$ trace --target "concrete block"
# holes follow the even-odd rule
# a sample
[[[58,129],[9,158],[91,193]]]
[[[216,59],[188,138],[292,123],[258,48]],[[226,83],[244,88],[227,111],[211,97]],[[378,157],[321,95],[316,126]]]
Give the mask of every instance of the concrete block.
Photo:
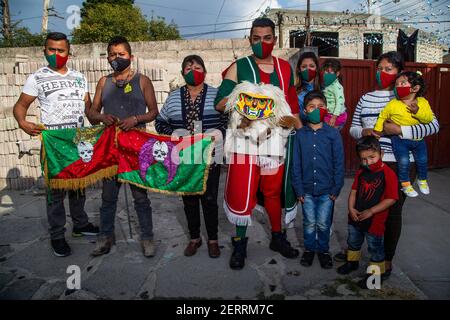
[[[3,180],[7,177],[7,168],[2,166],[0,166],[0,182],[1,180],[5,181],[7,180]]]
[[[163,81],[153,81],[153,85],[155,92],[160,91],[169,91],[170,88],[168,83]]]
[[[11,168],[16,166],[16,159],[18,158],[10,153],[11,154],[7,156],[7,165],[10,169]],[[16,178],[17,176],[18,175],[14,175],[13,177],[12,175],[12,178]],[[10,142],[9,144],[11,145]]]
[[[178,51],[164,51],[160,52],[157,52],[156,55],[157,59],[165,59],[171,61],[176,61],[180,63],[181,65],[180,55],[179,57]],[[180,66],[177,67],[180,68]]]
[[[7,84],[10,85],[14,85],[15,83],[15,75],[13,74],[7,74]],[[15,73],[17,73],[16,71]]]
[[[38,155],[32,155],[31,157],[33,161],[31,162],[33,162],[33,166],[36,167],[40,168],[41,163],[40,160],[40,156]]]

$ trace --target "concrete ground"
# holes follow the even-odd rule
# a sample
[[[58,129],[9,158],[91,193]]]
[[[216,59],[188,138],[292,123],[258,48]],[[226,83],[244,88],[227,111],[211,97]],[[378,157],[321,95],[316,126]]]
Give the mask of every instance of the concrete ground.
[[[95,237],[73,238],[70,234],[72,223],[68,213],[66,237],[74,254],[65,258],[55,257],[50,249],[44,196],[41,190],[30,190],[26,192],[10,191],[0,192],[0,299],[180,299],[204,298],[247,299],[450,299],[450,236],[450,198],[447,193],[450,188],[450,169],[432,170],[429,178],[432,195],[407,200],[404,209],[403,229],[394,264],[394,271],[389,280],[384,282],[381,290],[359,290],[354,283],[364,272],[364,267],[350,276],[339,276],[334,269],[322,270],[316,258],[312,267],[306,268],[300,265],[299,258],[290,260],[269,249],[270,231],[266,215],[254,211],[254,226],[249,228],[248,258],[244,269],[240,271],[231,270],[228,266],[231,250],[230,237],[234,232],[233,226],[228,222],[221,207],[225,174],[225,169],[222,176],[219,206],[219,238],[222,254],[217,260],[209,258],[205,243],[193,257],[185,257],[182,252],[189,238],[181,198],[151,192],[155,238],[158,244],[157,256],[153,258],[144,258],[139,247],[137,218],[132,207],[131,193],[127,190],[130,204],[133,239],[129,238],[129,233],[123,187],[121,191],[116,220],[116,232],[117,244],[108,255],[93,258],[88,254],[95,248]],[[347,179],[341,197],[337,200],[331,245],[331,250],[333,254],[346,247],[346,202],[352,179]],[[98,224],[101,190],[93,189],[87,192],[86,210],[94,223]],[[67,267],[75,264],[81,268],[81,290],[70,290],[66,288]],[[288,229],[288,237],[292,244],[303,251],[301,211],[293,228]],[[202,226],[203,239],[206,244],[206,234]]]

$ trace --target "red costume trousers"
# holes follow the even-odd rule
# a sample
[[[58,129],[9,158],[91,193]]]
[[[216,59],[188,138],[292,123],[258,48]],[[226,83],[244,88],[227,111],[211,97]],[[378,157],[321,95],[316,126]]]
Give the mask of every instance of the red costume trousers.
[[[281,231],[281,196],[284,168],[284,164],[275,169],[263,169],[258,164],[258,156],[252,155],[234,154],[229,165],[225,191],[225,202],[224,206],[227,216],[231,222],[240,225],[245,225],[250,224],[252,211],[255,207],[257,202],[257,192],[259,187],[264,197],[264,206],[268,214],[273,232],[277,232]]]

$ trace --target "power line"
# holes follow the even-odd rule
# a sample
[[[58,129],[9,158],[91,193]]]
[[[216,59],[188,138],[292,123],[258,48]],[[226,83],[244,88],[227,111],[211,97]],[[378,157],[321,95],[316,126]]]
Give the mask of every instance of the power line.
[[[211,31],[199,33],[195,33],[191,34],[182,35],[180,36],[184,38],[187,37],[198,36],[210,34],[217,33],[229,32],[238,31],[249,30],[252,28],[248,27],[247,27],[245,28],[229,29],[227,30]]]
[[[303,5],[287,6],[281,9],[290,8],[297,8],[304,7],[308,6],[305,4],[301,4]],[[336,1],[337,0],[334,0],[330,1],[326,1],[322,2],[314,3],[314,5],[318,5],[331,3],[335,3]]]
[[[213,26],[218,25],[233,24],[247,22],[255,20],[253,19],[247,19],[249,20],[244,20],[232,21],[220,23],[205,24],[199,25],[192,25],[178,26],[178,28],[191,28],[196,27]]]
[[[143,5],[146,6],[155,7],[173,10],[178,11],[194,13],[199,14],[217,16],[214,14],[209,12],[190,10],[186,9],[182,9],[174,7],[164,6],[155,4],[151,4],[140,2],[135,2],[135,4]],[[233,18],[237,16],[223,16],[226,17],[231,17]]]
[[[216,19],[215,23],[216,22],[214,26],[214,30],[216,31],[216,29],[217,23],[223,8],[225,4],[226,0],[223,0],[218,14],[216,18]]]
[[[406,6],[401,7],[401,6],[395,9],[388,12],[383,13],[383,16],[391,16],[397,14],[398,14],[398,12],[406,10],[407,12],[411,10],[417,6],[418,5],[423,5],[423,4],[422,0],[419,0],[414,3],[408,4],[410,3],[406,3]]]

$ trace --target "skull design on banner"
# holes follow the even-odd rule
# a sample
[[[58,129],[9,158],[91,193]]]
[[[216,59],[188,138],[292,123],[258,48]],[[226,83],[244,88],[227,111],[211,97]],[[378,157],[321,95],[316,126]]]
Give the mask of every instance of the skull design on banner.
[[[86,163],[91,161],[92,160],[93,152],[93,146],[90,142],[84,141],[82,141],[78,143],[77,147],[79,155],[82,160],[82,161]]]

